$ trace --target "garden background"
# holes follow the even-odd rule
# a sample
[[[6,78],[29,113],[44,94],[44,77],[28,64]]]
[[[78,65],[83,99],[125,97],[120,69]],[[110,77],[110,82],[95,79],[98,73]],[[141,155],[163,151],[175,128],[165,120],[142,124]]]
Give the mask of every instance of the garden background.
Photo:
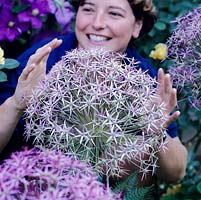
[[[48,37],[55,37],[59,35],[65,34],[74,29],[74,13],[70,5],[70,1],[54,0],[50,1],[49,6],[50,10],[44,8],[48,7],[41,4],[41,0],[36,1],[27,6],[20,6],[19,1],[14,1],[16,2],[12,8],[12,13],[7,12],[8,6],[2,9],[4,4],[8,4],[12,1],[5,0],[0,2],[0,13],[2,18],[0,22],[0,27],[1,31],[0,36],[0,45],[4,51],[4,56],[7,58],[16,58],[25,50],[36,42]],[[191,106],[188,100],[181,100],[179,103],[179,108],[181,112],[181,116],[177,121],[180,137],[183,142],[188,149],[189,153],[189,160],[186,177],[183,180],[173,185],[168,185],[160,182],[160,192],[164,193],[160,198],[164,200],[191,199],[201,199],[201,111]],[[150,58],[149,55],[154,46],[159,43],[165,43],[175,27],[175,23],[171,22],[175,19],[192,10],[201,4],[201,0],[154,0],[155,4],[157,7],[159,16],[157,22],[151,32],[147,35],[136,41],[135,42],[136,47],[141,54],[151,63],[157,67],[163,67],[166,71],[170,63],[168,60],[161,61]],[[29,16],[25,11],[21,16],[21,21],[16,22],[15,16],[19,13],[26,10],[29,6],[40,9],[41,16],[37,15],[37,9],[35,15]],[[24,22],[22,27],[23,32],[19,32],[16,28],[14,24],[10,23],[10,32],[6,29],[5,24],[8,24],[9,20],[16,23]],[[7,73],[13,69],[0,69],[0,72]]]

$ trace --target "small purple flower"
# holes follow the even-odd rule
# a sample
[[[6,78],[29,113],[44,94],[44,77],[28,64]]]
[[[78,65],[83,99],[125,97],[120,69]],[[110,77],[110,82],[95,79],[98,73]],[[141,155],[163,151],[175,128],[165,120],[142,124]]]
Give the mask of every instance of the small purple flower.
[[[4,163],[0,165],[0,200],[6,200],[10,199],[15,200],[35,199],[61,200],[65,199],[72,200],[93,200],[97,199],[112,200],[120,200],[119,195],[112,193],[110,189],[106,189],[103,183],[97,181],[97,176],[87,164],[71,158],[59,151],[47,150],[40,151],[36,148],[28,150],[26,148],[22,151],[13,153],[10,158],[4,161]]]
[[[23,11],[18,14],[18,20],[21,22],[31,22],[32,28],[39,29],[43,26],[42,18],[41,17],[46,15],[46,14],[50,13],[50,9],[48,5],[48,0],[39,0],[35,1],[29,0],[30,6],[29,8]]]
[[[175,20],[176,26],[172,34],[168,39],[167,43],[168,49],[168,58],[172,61],[173,65],[169,69],[169,73],[171,74],[174,85],[178,88],[181,98],[185,98],[189,100],[189,101],[193,107],[199,110],[201,109],[201,85],[200,87],[201,77],[200,69],[201,63],[201,5],[199,7],[190,12]]]
[[[12,14],[12,9],[11,5],[3,5],[0,15],[3,16],[0,21],[0,28],[1,32],[0,37],[0,41],[3,40],[7,40],[12,41],[16,39],[22,32],[28,30],[29,26],[28,23],[23,23],[19,22],[16,16]]]

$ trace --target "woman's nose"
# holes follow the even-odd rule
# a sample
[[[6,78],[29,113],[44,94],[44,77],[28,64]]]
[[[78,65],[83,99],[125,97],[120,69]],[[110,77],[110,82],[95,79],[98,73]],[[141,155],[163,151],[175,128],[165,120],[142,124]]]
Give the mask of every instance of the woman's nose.
[[[92,25],[94,28],[94,29],[98,30],[96,29],[104,29],[106,26],[106,22],[104,13],[97,13],[94,17]]]

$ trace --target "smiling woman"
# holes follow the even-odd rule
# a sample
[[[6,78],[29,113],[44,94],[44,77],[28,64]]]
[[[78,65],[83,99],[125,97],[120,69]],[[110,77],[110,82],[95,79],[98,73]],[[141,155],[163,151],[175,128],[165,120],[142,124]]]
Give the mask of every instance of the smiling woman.
[[[118,5],[115,0],[110,1],[104,0],[101,1],[97,0],[93,1],[87,0],[83,5],[79,7],[76,19],[76,24],[75,28],[76,36],[78,39],[78,47],[87,48],[93,48],[99,46],[104,46],[105,48],[113,51],[124,52],[127,47],[129,42],[132,37],[137,38],[141,29],[142,23],[141,21],[136,21],[131,8],[128,2],[124,0],[119,0]]]
[[[157,12],[152,0],[127,0],[137,21],[142,20],[143,22],[142,27],[140,31],[140,36],[141,36],[147,33],[151,30],[153,26],[156,21],[157,17]],[[83,6],[86,1],[84,0],[73,0],[71,3],[75,9],[76,13],[78,10],[79,6]],[[118,5],[118,3],[114,4],[117,5]]]
[[[0,141],[4,141],[0,146],[5,146],[14,129],[13,136],[4,151],[6,153],[14,148],[20,148],[24,141],[20,141],[19,137],[24,131],[24,120],[22,119],[15,130],[15,123],[20,117],[15,115],[19,110],[19,105],[18,101],[22,99],[25,100],[20,108],[21,112],[26,107],[29,91],[37,84],[37,79],[33,77],[29,83],[28,93],[23,92],[27,86],[25,82],[17,87],[17,92],[12,96],[14,89],[17,84],[17,79],[25,67],[25,73],[29,67],[34,66],[35,72],[42,70],[42,75],[47,67],[47,71],[51,70],[52,66],[59,61],[66,51],[70,51],[77,48],[92,49],[99,47],[116,52],[125,53],[128,58],[135,59],[138,63],[137,68],[145,72],[155,79],[158,74],[158,84],[156,88],[157,101],[153,102],[157,105],[163,102],[165,119],[159,124],[167,130],[166,143],[167,152],[162,149],[158,153],[158,161],[156,164],[158,167],[155,174],[149,174],[145,182],[139,179],[139,185],[150,184],[154,182],[155,177],[159,178],[166,181],[176,181],[182,178],[185,174],[187,156],[187,152],[185,148],[182,144],[179,138],[175,121],[180,115],[179,111],[172,112],[177,103],[176,91],[172,86],[170,76],[164,73],[162,69],[157,72],[154,67],[149,64],[145,59],[140,56],[132,45],[130,40],[135,39],[148,32],[152,27],[156,19],[156,12],[151,0],[83,0],[74,2],[77,9],[77,14],[75,24],[75,33],[73,33],[59,37],[63,42],[50,38],[44,41],[38,43],[28,50],[18,58],[21,64],[16,73],[11,74],[12,81],[7,85],[1,85],[1,91],[0,102],[2,103],[7,97],[11,96],[5,105],[12,110],[11,115],[15,117],[7,116],[6,121],[13,127],[8,130],[4,129],[2,132]],[[128,173],[127,177],[138,169],[132,159],[124,162],[124,166]],[[159,130],[157,126],[142,130],[148,133],[157,134]],[[141,159],[145,162],[149,156],[142,153],[138,152]],[[118,179],[119,182],[127,176]],[[143,134],[138,136],[143,137]],[[139,177],[142,176],[140,172]],[[32,85],[32,80],[34,84]]]

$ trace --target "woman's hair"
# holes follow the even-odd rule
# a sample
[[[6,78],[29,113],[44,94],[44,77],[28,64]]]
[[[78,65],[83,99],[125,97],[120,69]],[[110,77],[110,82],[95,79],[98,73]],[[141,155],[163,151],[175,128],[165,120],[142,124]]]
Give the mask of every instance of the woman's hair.
[[[136,20],[142,20],[143,22],[142,28],[139,36],[141,36],[149,32],[152,28],[157,19],[157,12],[152,0],[127,0],[129,3],[135,16]],[[86,0],[73,0],[71,4],[72,4],[75,9],[76,12],[80,6],[84,5],[85,1]]]

